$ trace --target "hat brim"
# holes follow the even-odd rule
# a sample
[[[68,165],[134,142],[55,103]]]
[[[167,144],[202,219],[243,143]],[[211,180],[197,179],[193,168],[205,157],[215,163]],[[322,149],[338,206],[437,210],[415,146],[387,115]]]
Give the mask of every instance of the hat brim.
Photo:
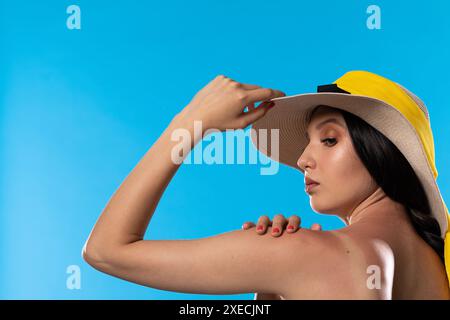
[[[271,159],[299,170],[304,173],[302,169],[298,167],[297,162],[307,145],[306,132],[308,115],[317,105],[325,105],[344,110],[358,116],[383,134],[399,149],[411,165],[422,184],[429,200],[433,215],[440,225],[442,239],[448,229],[447,211],[431,169],[428,163],[421,141],[414,128],[404,116],[394,107],[381,100],[366,96],[340,93],[321,92],[323,93],[308,93],[282,97],[271,99],[275,104],[264,116],[252,124],[251,139],[256,148]],[[278,139],[272,136],[273,129],[278,129]],[[278,146],[272,146],[272,139],[278,144]],[[278,151],[273,154],[269,151]]]

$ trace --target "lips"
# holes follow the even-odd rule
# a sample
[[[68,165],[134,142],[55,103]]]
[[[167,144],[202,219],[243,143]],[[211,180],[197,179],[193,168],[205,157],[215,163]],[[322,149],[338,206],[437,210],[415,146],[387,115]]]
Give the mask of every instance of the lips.
[[[307,184],[305,188],[305,191],[308,193],[314,188],[320,185],[317,183],[310,183],[312,184]]]
[[[308,177],[305,177],[305,191],[308,193],[314,188],[318,186],[319,184],[318,182]]]
[[[314,184],[319,184],[318,182],[308,177],[305,177],[305,185]]]

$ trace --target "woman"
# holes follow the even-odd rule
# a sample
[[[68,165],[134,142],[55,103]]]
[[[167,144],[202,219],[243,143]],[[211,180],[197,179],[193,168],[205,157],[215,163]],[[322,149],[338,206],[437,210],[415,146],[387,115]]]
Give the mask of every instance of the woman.
[[[412,190],[398,192],[398,180],[385,180],[384,174],[375,170],[385,170],[392,161],[383,161],[385,153],[401,158],[393,150],[365,149],[362,141],[360,148],[351,144],[355,136],[365,140],[364,134],[354,135],[357,129],[364,133],[364,124],[346,114],[329,107],[320,107],[305,124],[309,124],[306,130],[297,130],[304,123],[298,122],[289,132],[302,132],[308,135],[308,143],[294,148],[287,148],[290,135],[280,130],[280,148],[279,161],[292,166],[294,161],[305,176],[312,207],[318,212],[337,215],[348,224],[341,230],[321,231],[303,229],[276,237],[256,234],[250,230],[237,230],[207,238],[190,240],[143,240],[144,233],[161,196],[180,164],[173,161],[173,150],[176,145],[170,136],[179,129],[187,130],[195,138],[185,146],[190,151],[202,136],[194,136],[193,124],[195,120],[201,121],[203,133],[212,128],[221,130],[244,128],[253,123],[253,128],[270,127],[288,108],[281,108],[285,94],[281,91],[240,83],[219,75],[197,94],[193,99],[172,121],[168,127],[132,171],[109,201],[93,229],[83,249],[83,257],[90,265],[101,271],[126,280],[158,289],[182,292],[212,294],[232,294],[254,292],[271,294],[286,299],[444,299],[450,298],[445,270],[441,260],[441,243],[433,235],[442,232],[429,214],[419,189],[413,189],[419,195],[412,208],[425,210],[415,220],[402,203]],[[400,169],[401,177],[410,172],[403,161]],[[406,176],[407,182],[419,186],[413,176]],[[358,79],[363,86],[372,76],[366,73],[367,79]],[[333,116],[335,122],[321,123]],[[381,140],[378,147],[390,146]],[[396,202],[389,195],[400,195]],[[258,146],[259,150],[267,154],[267,149]],[[313,178],[320,184],[309,185]],[[361,161],[361,149],[367,159]],[[373,136],[370,141],[376,141],[381,136]],[[373,160],[381,160],[381,163],[369,163]],[[256,109],[253,104],[263,101]],[[348,118],[355,126],[348,126]],[[298,143],[306,138],[298,136]],[[257,130],[254,142],[259,140]],[[371,151],[383,153],[374,156]],[[389,173],[398,173],[390,167]],[[361,75],[349,74],[347,78]],[[243,112],[246,105],[250,111]]]

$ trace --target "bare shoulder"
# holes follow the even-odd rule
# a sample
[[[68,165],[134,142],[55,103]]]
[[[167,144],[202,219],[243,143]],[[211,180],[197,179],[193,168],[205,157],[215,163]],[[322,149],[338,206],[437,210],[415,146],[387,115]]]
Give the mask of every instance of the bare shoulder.
[[[300,229],[292,240],[292,246],[306,246],[310,248],[305,250],[309,253],[310,260],[305,269],[305,261],[296,261],[299,265],[303,265],[296,276],[296,281],[292,283],[291,298],[296,299],[389,299],[392,286],[394,260],[392,251],[388,243],[380,239],[374,239],[349,229],[328,231],[314,231],[306,229]]]

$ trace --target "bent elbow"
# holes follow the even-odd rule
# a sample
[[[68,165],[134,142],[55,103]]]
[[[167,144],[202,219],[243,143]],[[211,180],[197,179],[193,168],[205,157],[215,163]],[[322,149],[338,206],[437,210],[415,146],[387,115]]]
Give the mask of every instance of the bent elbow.
[[[93,267],[97,269],[100,269],[103,264],[103,267],[106,263],[105,255],[103,254],[101,249],[97,248],[91,244],[88,239],[82,249],[82,256],[83,260]]]
[[[120,267],[119,260],[120,262],[120,257],[117,253],[121,251],[116,247],[113,248],[100,246],[94,243],[87,241],[82,250],[82,256],[83,260],[87,262],[92,267],[97,270],[105,273],[114,275]]]

